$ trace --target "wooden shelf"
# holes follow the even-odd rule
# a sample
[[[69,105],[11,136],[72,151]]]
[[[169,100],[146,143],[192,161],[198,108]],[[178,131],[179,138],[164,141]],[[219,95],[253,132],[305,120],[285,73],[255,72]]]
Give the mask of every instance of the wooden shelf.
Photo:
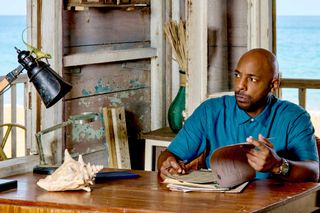
[[[73,9],[79,11],[83,10],[87,10],[90,8],[107,8],[118,9],[135,8],[147,7],[150,5],[142,3],[140,4],[110,4],[92,3],[80,3],[82,4],[76,3],[68,3],[67,8],[68,10],[72,10]]]
[[[156,55],[156,48],[131,48],[133,49],[117,50],[99,50],[92,52],[81,53],[71,54],[63,57],[64,65],[64,67],[68,67],[85,65],[94,64],[114,62],[121,61],[133,60],[149,58],[157,56]]]

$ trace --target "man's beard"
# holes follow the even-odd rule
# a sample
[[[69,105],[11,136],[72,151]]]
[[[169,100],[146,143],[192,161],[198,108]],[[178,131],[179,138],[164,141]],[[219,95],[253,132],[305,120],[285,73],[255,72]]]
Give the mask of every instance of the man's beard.
[[[247,95],[240,91],[240,92],[235,91],[235,93],[237,104],[239,108],[246,111],[247,112],[256,112],[259,108],[264,107],[268,99],[269,95],[266,95],[265,98],[263,98],[260,100],[256,102],[253,102],[252,97],[248,95]]]

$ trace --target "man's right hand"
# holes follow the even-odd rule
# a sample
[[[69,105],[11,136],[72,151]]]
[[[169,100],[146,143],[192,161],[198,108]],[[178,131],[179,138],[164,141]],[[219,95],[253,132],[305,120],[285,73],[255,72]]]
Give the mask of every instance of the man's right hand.
[[[172,153],[167,150],[165,150],[165,151],[161,153],[158,159],[158,169],[160,176],[164,181],[165,177],[175,174],[185,174],[185,168],[183,164],[179,163],[178,162],[176,158]]]

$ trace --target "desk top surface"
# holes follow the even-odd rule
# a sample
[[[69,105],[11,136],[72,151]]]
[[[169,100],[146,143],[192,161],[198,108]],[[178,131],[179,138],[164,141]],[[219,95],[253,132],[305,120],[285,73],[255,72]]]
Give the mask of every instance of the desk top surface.
[[[91,192],[79,191],[55,192],[48,192],[38,187],[35,183],[40,179],[46,176],[32,173],[10,177],[18,180],[18,188],[15,190],[0,192],[0,204],[30,206],[34,206],[50,208],[55,208],[74,209],[86,211],[92,211],[131,212],[165,211],[176,212],[224,212],[227,208],[228,212],[270,210],[312,193],[320,189],[320,183],[290,183],[278,182],[271,180],[252,181],[242,193],[236,194],[216,192],[215,193],[193,192],[189,193],[177,192],[172,192],[167,189],[164,184],[160,183],[156,172],[136,171],[132,171],[142,176],[136,179],[109,180],[102,183],[98,183],[93,186]],[[107,171],[115,171],[113,170],[104,170]]]

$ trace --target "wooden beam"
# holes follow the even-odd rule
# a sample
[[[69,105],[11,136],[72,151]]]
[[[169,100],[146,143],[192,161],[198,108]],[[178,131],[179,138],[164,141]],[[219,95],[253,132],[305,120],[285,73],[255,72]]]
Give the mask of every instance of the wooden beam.
[[[186,108],[185,112],[187,117],[191,115],[194,110],[198,107],[201,102],[206,99],[207,93],[207,0],[188,0],[186,5],[187,7],[187,20],[186,24],[187,48],[187,54],[188,60],[187,71],[186,94]]]
[[[63,69],[62,59],[63,54],[62,21],[63,1],[42,0],[41,9],[42,13],[41,20],[41,37],[37,39],[41,41],[41,48],[44,52],[48,52],[52,55],[52,59],[49,61],[52,69],[56,71],[60,75],[62,75]],[[61,163],[63,159],[64,145],[63,146],[64,137],[62,133],[62,129],[61,129],[48,134],[44,137],[43,143],[44,152],[47,158],[54,160],[51,162],[47,162],[52,164]],[[43,130],[47,128],[63,122],[63,105],[62,101],[60,101],[48,109],[47,110],[43,104],[41,106],[41,126]]]
[[[117,50],[100,50],[91,52],[81,53],[71,54],[63,57],[64,63],[64,67],[78,66],[83,65],[94,64],[103,63],[132,60],[148,58],[155,57],[156,55],[156,49],[154,48],[131,48],[133,49]]]
[[[308,79],[294,79],[284,78],[280,80],[280,87],[283,88],[295,88],[320,89],[320,80]]]
[[[272,0],[258,0],[260,1],[252,0],[248,0],[248,36],[247,43],[248,49],[259,48],[264,48],[273,51],[272,38],[273,40],[272,21]]]
[[[165,77],[165,48],[166,46],[164,36],[164,32],[163,27],[165,19],[165,1],[151,0],[151,14],[150,27],[151,43],[151,47],[156,48],[156,57],[151,58],[151,130],[157,129],[164,126],[166,121],[165,100],[166,95],[165,92],[165,84],[166,86]]]

